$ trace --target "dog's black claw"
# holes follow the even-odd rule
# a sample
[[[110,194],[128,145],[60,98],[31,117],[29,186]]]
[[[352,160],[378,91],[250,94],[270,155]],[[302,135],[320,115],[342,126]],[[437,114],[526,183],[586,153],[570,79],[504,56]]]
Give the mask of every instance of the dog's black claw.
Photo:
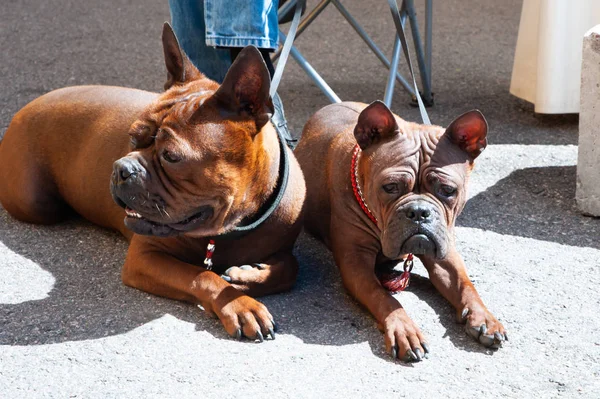
[[[249,265],[243,265],[238,267],[242,270],[253,270],[253,267]]]
[[[272,320],[271,321],[271,322],[273,326],[273,331],[278,332],[279,328],[278,324],[274,322],[276,321]]]
[[[467,325],[466,330],[466,332],[471,336],[477,340],[479,338],[481,331],[481,327],[468,327]]]
[[[483,345],[487,347],[492,347],[492,344],[493,346],[495,342],[494,335],[481,334],[479,338],[479,342]]]
[[[423,359],[424,355],[419,348],[416,348],[414,351],[415,354],[419,362],[420,361]]]
[[[269,328],[268,330],[272,340],[276,339],[275,338],[275,332],[273,328]]]
[[[427,343],[421,343],[421,345],[423,348],[426,354],[430,353],[430,349]]]
[[[416,355],[412,351],[410,348],[405,354],[401,360],[405,362],[410,362],[415,360],[416,359]]]
[[[509,339],[507,334],[505,331],[504,336],[504,338],[507,342]]]
[[[257,331],[256,339],[258,339],[260,343],[264,342],[264,337],[261,331]]]
[[[238,328],[235,333],[234,338],[238,340],[241,340],[242,336],[242,332],[241,329]]]
[[[253,263],[252,266],[260,270],[261,270],[265,269],[265,265],[261,263]]]
[[[413,350],[412,349],[408,351],[408,352],[410,356],[412,361],[420,361],[420,360]]]
[[[396,359],[397,357],[397,349],[396,347],[392,347],[391,352],[391,354],[392,358]]]
[[[480,328],[481,335],[486,335],[487,331],[487,326],[484,324],[482,324]]]
[[[231,283],[232,280],[231,277],[230,277],[226,275],[221,275],[221,278],[226,281],[230,283]]]
[[[411,350],[413,349],[409,349],[406,354],[405,358],[408,357],[408,361],[418,361],[421,359],[418,359],[417,355]]]
[[[466,307],[465,307],[462,312],[461,317],[461,322],[465,322],[467,317],[469,313],[469,309]]]
[[[494,349],[499,349],[502,345],[505,339],[504,335],[503,334],[499,332],[495,332],[493,337],[494,337],[493,343],[489,346]]]

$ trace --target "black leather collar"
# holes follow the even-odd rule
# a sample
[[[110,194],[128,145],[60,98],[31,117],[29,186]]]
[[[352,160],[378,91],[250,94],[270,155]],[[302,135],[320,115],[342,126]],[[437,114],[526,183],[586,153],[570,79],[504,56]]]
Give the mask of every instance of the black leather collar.
[[[241,237],[260,227],[274,212],[278,207],[282,200],[286,190],[289,178],[290,162],[285,139],[281,135],[278,129],[273,129],[276,131],[279,143],[280,152],[279,173],[276,186],[268,201],[260,208],[258,213],[249,218],[243,220],[241,225],[226,233],[213,237],[219,239],[233,239]]]

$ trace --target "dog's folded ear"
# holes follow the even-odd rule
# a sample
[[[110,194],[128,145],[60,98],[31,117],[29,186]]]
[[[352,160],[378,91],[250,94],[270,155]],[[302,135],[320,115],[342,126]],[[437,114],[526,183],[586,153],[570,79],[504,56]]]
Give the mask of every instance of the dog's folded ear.
[[[364,150],[373,144],[378,142],[382,139],[395,136],[399,131],[397,123],[393,114],[383,102],[379,101],[375,101],[365,108],[359,115],[357,124],[354,131],[354,135],[359,146]]]
[[[166,21],[163,26],[162,39],[165,62],[167,70],[167,80],[163,88],[166,90],[177,84],[184,84],[191,81],[203,78],[204,76],[193,64],[181,49],[177,38],[170,24]]]
[[[269,93],[270,87],[270,75],[262,56],[255,46],[246,46],[238,55],[228,71],[221,85],[214,96],[221,107],[238,115],[253,117],[259,130],[269,121],[274,111],[273,103]]]
[[[487,146],[487,137],[488,125],[486,120],[482,113],[478,110],[471,110],[459,116],[449,125],[444,134],[456,145],[464,151],[474,160]]]

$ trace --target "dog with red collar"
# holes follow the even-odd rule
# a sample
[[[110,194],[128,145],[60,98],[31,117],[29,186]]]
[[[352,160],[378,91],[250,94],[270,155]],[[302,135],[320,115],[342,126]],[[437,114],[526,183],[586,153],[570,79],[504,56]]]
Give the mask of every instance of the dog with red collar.
[[[368,309],[378,322],[384,334],[387,351],[395,358],[407,361],[420,361],[429,350],[426,339],[398,301],[389,292],[403,290],[408,283],[413,254],[423,262],[433,284],[456,309],[458,319],[466,324],[466,331],[484,346],[498,349],[507,338],[504,327],[485,306],[469,278],[463,261],[456,249],[454,241],[455,220],[465,205],[468,179],[476,158],[486,146],[487,123],[480,111],[470,111],[458,117],[446,128],[407,122],[392,113],[383,102],[376,101],[370,105],[348,102],[326,106],[315,114],[305,125],[301,141],[295,152],[307,179],[307,192],[305,226],[308,231],[322,240],[332,251],[345,286],[349,293]],[[383,269],[404,260],[404,273],[387,275]]]

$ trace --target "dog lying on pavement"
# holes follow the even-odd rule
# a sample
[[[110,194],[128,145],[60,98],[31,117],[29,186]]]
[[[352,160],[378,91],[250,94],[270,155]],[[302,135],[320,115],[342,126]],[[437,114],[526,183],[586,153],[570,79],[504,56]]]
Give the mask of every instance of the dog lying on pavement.
[[[269,334],[274,338],[275,322],[265,306],[251,297],[289,290],[294,284],[298,266],[291,250],[302,227],[302,210],[305,194],[303,175],[295,158],[269,121],[274,108],[269,95],[270,76],[259,51],[252,47],[245,48],[237,57],[221,85],[204,77],[182,52],[170,25],[164,24],[163,45],[168,77],[164,92],[160,94],[120,87],[84,86],[57,90],[35,99],[15,115],[0,145],[0,202],[11,215],[24,222],[47,224],[59,222],[75,212],[96,224],[119,231],[131,242],[121,276],[125,284],[153,294],[199,304],[217,316],[231,336],[262,340]]]
[[[378,276],[382,269],[414,255],[418,256],[426,268],[433,284],[456,309],[458,319],[466,324],[466,331],[483,345],[498,348],[507,337],[503,325],[488,311],[468,277],[464,263],[454,244],[454,224],[465,204],[468,179],[476,158],[486,146],[487,123],[480,111],[470,111],[456,118],[447,128],[410,123],[396,116],[380,101],[369,105],[349,102],[330,105],[318,111],[305,125],[300,143],[295,152],[305,174],[307,191],[305,223],[307,230],[322,240],[332,251],[346,289],[375,317],[384,333],[386,349],[393,357],[408,361],[420,361],[429,350],[425,337],[409,317],[404,309],[385,287],[406,286],[409,270],[402,281],[392,279],[381,282]]]

